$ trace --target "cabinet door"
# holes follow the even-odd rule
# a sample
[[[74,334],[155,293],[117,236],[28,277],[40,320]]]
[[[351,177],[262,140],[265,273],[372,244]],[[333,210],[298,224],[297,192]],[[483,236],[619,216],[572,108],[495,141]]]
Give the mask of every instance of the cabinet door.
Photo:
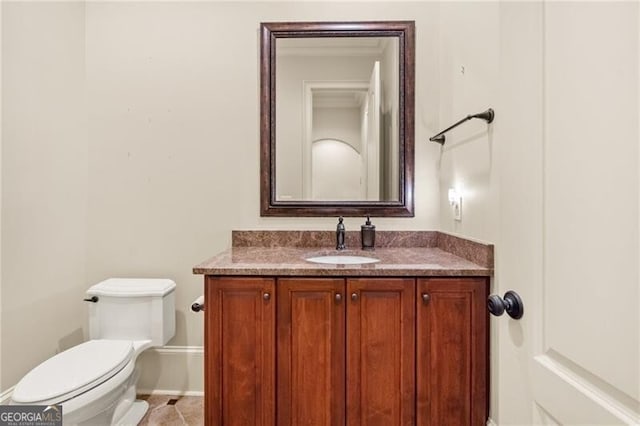
[[[349,426],[392,426],[396,425],[413,426],[415,417],[415,279],[377,278],[371,279],[359,278],[347,280],[347,417]]]
[[[277,422],[278,426],[295,425],[333,426],[344,425],[345,419],[345,291],[344,279],[302,278],[278,279],[277,338],[278,343],[277,350]]]
[[[211,426],[252,426],[256,425],[270,426],[275,424],[275,396],[274,392],[275,378],[275,279],[259,278],[230,278],[207,276],[205,284],[205,423]]]
[[[487,408],[488,383],[487,378],[487,333],[488,317],[486,304],[489,281],[485,278],[433,278],[435,279],[418,279],[417,314],[417,424],[421,426],[444,426],[485,425],[488,413]]]

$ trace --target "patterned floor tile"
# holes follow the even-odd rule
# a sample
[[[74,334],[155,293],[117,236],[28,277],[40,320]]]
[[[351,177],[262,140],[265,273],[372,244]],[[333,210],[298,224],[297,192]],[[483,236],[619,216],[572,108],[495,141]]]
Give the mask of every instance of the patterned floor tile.
[[[204,420],[203,397],[160,395],[138,395],[139,399],[146,400],[149,404],[149,409],[145,416],[139,424],[139,426],[180,426],[184,425],[195,426],[204,425]]]

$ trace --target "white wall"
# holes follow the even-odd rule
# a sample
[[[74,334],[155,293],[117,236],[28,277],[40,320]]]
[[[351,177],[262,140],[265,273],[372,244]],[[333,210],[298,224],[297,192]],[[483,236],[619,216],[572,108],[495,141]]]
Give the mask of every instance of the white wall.
[[[361,116],[360,107],[319,107],[313,108],[312,142],[323,139],[338,139],[352,146],[355,151],[360,152],[361,148]]]
[[[87,286],[109,276],[167,276],[178,281],[178,330],[173,345],[197,347],[202,343],[201,317],[187,312],[188,303],[201,292],[202,278],[189,273],[193,264],[228,246],[231,228],[299,228],[332,229],[336,218],[282,219],[258,217],[258,25],[261,20],[413,19],[417,20],[417,51],[416,212],[415,219],[378,219],[378,229],[431,229],[437,227],[437,206],[433,146],[422,144],[436,108],[435,57],[431,54],[436,26],[433,4],[360,3],[332,5],[330,9],[317,4],[143,3],[29,3],[4,3],[3,21],[3,95],[2,220],[2,344],[2,390],[6,389],[38,362],[86,337],[82,330],[86,320],[85,306],[78,302]],[[198,389],[199,367],[182,362],[199,351],[161,351],[149,356],[169,362],[161,375],[143,382],[143,387],[173,386],[164,373],[189,370],[181,389]],[[362,219],[347,219],[347,228],[355,228]]]
[[[259,217],[258,154],[258,26],[260,21],[304,19],[410,19],[416,16],[427,16],[428,6],[410,5],[404,10],[381,3],[373,4],[363,16],[361,4],[332,6],[331,11],[309,4],[266,5],[207,3],[180,4],[164,3],[89,3],[87,7],[87,75],[90,113],[89,130],[90,138],[89,167],[91,191],[89,198],[89,282],[112,275],[169,276],[179,283],[177,336],[171,344],[193,346],[202,345],[202,317],[188,312],[188,303],[201,293],[202,277],[192,275],[189,270],[193,264],[228,246],[231,228],[297,228],[332,229],[335,219],[268,219]],[[434,172],[433,164],[428,159],[416,171],[416,219],[378,220],[379,228],[431,229],[436,226],[436,193],[434,184],[426,177]],[[425,129],[418,123],[416,137],[424,139]],[[347,227],[354,229],[362,219],[347,220]],[[425,35],[431,27],[428,20],[421,24]],[[418,142],[417,158],[426,154]]]
[[[436,108],[433,55],[429,51],[436,25],[433,4],[405,3],[332,3],[330,9],[321,3],[137,2],[2,2],[2,232],[1,321],[2,358],[0,392],[10,388],[28,370],[57,351],[86,339],[86,306],[80,302],[87,287],[110,276],[168,277],[177,281],[177,333],[169,348],[144,354],[141,388],[199,392],[202,388],[202,316],[190,313],[187,306],[202,292],[202,277],[191,275],[191,266],[229,246],[231,229],[334,229],[336,218],[260,218],[259,213],[259,23],[263,21],[413,19],[417,21],[417,70],[416,122],[416,217],[411,219],[376,219],[377,229],[435,229],[438,219],[435,148],[422,143],[428,135],[427,127]],[[347,229],[357,229],[363,218],[346,218]]]
[[[2,2],[2,147],[1,278],[2,362],[0,370],[0,392],[10,388],[31,368],[57,352],[84,341],[87,308],[82,300],[86,286],[87,232],[88,156],[84,83],[84,3],[56,3]]]
[[[495,104],[500,83],[498,79],[500,67],[500,2],[451,2],[440,4],[438,46],[436,53],[439,59],[439,121],[436,131],[444,129],[467,115],[483,111]],[[495,172],[492,154],[494,140],[484,121],[472,120],[446,134],[446,142],[439,154],[440,210],[440,229],[481,239],[492,240],[495,232],[492,228],[490,208],[495,204],[490,202],[495,195],[489,192],[494,190]],[[458,188],[463,196],[461,223],[454,220],[447,197],[448,188]]]

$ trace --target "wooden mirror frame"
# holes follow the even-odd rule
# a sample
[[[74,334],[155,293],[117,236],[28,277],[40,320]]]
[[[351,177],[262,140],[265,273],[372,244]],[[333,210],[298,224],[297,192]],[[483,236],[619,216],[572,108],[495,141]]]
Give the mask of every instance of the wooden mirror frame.
[[[260,174],[261,216],[306,217],[339,216],[414,217],[414,99],[415,47],[415,21],[372,21],[370,22],[285,22],[261,23],[260,94],[260,153],[261,169]],[[284,201],[276,201],[276,112],[275,108],[276,100],[276,39],[281,38],[307,38],[310,37],[399,37],[399,43],[399,154],[399,201],[304,201],[300,200]]]

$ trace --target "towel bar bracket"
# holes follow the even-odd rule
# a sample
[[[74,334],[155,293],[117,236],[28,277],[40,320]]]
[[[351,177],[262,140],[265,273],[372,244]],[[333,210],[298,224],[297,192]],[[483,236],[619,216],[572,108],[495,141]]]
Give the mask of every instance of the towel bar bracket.
[[[480,113],[469,115],[442,131],[435,135],[428,140],[438,143],[442,145],[445,143],[445,133],[453,129],[463,123],[474,118],[482,119],[488,123],[492,123],[495,117],[494,109],[490,108]]]

